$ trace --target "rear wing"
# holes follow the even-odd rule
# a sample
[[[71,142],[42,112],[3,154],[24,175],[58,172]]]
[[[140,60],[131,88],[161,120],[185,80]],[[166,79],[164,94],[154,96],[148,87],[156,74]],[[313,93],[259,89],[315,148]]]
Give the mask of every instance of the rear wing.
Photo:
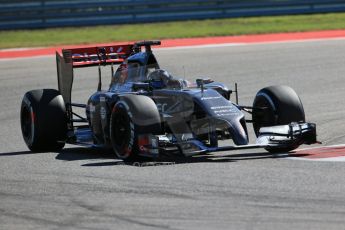
[[[133,45],[126,44],[128,45],[103,46],[105,47],[87,47],[83,48],[63,49],[62,54],[65,62],[71,62],[74,68],[78,68],[99,65],[118,64],[123,62],[132,52],[133,48]]]
[[[127,60],[133,54],[141,52],[141,47],[145,47],[146,52],[151,52],[151,46],[156,45],[160,45],[161,41],[143,41],[131,44],[117,44],[105,46],[87,47],[83,47],[67,49],[64,49],[60,52],[56,52],[58,87],[59,91],[63,98],[65,103],[68,120],[68,130],[73,131],[74,129],[73,122],[87,122],[86,119],[72,111],[72,106],[85,108],[86,104],[80,104],[72,103],[71,96],[75,68],[80,68],[94,66],[98,66],[99,70],[99,81],[98,90],[101,90],[101,71],[100,66],[111,65],[112,75],[114,71],[113,65],[120,64]],[[78,119],[72,119],[75,115]]]
[[[80,68],[93,66],[106,65],[113,65],[120,64],[126,60],[133,52],[134,46],[133,44],[124,44],[122,45],[115,45],[96,47],[85,47],[66,49],[62,49],[61,53],[56,51],[57,74],[58,80],[58,86],[60,93],[63,97],[66,104],[71,104],[71,93],[74,75],[74,68]]]

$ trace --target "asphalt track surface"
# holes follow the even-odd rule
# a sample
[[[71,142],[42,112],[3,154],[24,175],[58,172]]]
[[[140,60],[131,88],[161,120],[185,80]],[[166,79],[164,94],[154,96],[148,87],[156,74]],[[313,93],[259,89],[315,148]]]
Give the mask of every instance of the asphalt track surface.
[[[0,229],[345,229],[345,162],[324,162],[296,160],[271,155],[262,150],[237,151],[206,155],[187,159],[166,159],[160,162],[143,165],[122,164],[109,153],[67,145],[64,151],[34,154],[28,151],[21,137],[19,121],[19,110],[23,94],[30,89],[43,88],[57,88],[54,56],[0,61],[0,126]],[[325,145],[345,144],[345,90],[345,40],[316,41],[185,49],[163,49],[155,51],[161,65],[173,74],[190,78],[208,76],[233,86],[234,81],[239,84],[240,104],[251,105],[255,94],[261,88],[269,85],[284,84],[293,87],[302,99],[308,121],[317,122],[319,138]],[[97,86],[97,69],[77,71],[73,97],[76,102],[85,102],[88,96]],[[103,82],[109,79],[108,70]]]

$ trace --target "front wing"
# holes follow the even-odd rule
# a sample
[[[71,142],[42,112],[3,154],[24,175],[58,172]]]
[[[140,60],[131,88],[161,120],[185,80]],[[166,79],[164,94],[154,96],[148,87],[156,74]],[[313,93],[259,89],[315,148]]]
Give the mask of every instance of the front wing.
[[[265,127],[260,129],[258,137],[255,144],[242,145],[238,145],[215,147],[210,147],[199,141],[195,139],[175,143],[167,145],[158,144],[159,153],[175,152],[177,151],[181,153],[186,156],[191,156],[196,155],[201,153],[205,153],[234,150],[247,149],[264,148],[270,151],[275,151],[275,152],[292,150],[298,147],[303,144],[311,144],[318,143],[316,136],[316,125],[313,123],[292,123],[288,125],[273,126],[271,127]],[[143,155],[147,155],[144,152]]]

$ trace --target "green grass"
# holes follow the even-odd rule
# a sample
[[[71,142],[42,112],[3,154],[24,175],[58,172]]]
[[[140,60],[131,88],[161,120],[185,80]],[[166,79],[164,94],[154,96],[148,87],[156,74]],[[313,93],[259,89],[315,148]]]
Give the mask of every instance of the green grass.
[[[183,38],[213,36],[256,34],[284,32],[294,32],[320,30],[345,29],[345,13],[333,13],[331,14],[299,15],[295,16],[252,17],[248,18],[223,19],[160,23],[139,24],[131,25],[98,26],[92,27],[60,28],[33,30],[0,31],[0,48],[36,47],[75,44],[103,43],[119,41],[130,41],[147,39]]]

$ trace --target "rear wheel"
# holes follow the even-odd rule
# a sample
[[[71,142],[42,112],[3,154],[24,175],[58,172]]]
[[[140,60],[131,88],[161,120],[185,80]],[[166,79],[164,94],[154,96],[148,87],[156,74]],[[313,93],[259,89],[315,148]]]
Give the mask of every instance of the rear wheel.
[[[55,151],[60,150],[64,147],[66,138],[67,128],[67,123],[66,110],[63,98],[56,89],[42,89],[40,90],[33,90],[26,93],[23,98],[21,106],[20,118],[22,134],[25,142],[29,149],[34,152]]]
[[[291,88],[287,86],[271,86],[262,89],[258,92],[254,100],[253,107],[253,125],[255,133],[258,136],[260,128],[263,127],[279,125],[286,125],[292,122],[305,122],[305,115],[303,106],[301,101],[299,97],[295,91]],[[273,152],[285,152],[290,151],[294,149],[293,147],[289,148],[281,148],[278,147],[274,148],[267,148],[268,151]]]
[[[125,95],[114,105],[112,112],[110,124],[110,136],[113,149],[117,157],[124,160],[133,160],[138,159],[138,153],[140,152],[139,139],[138,137],[142,134],[157,134],[161,132],[160,117],[157,107],[151,98],[140,95]]]

